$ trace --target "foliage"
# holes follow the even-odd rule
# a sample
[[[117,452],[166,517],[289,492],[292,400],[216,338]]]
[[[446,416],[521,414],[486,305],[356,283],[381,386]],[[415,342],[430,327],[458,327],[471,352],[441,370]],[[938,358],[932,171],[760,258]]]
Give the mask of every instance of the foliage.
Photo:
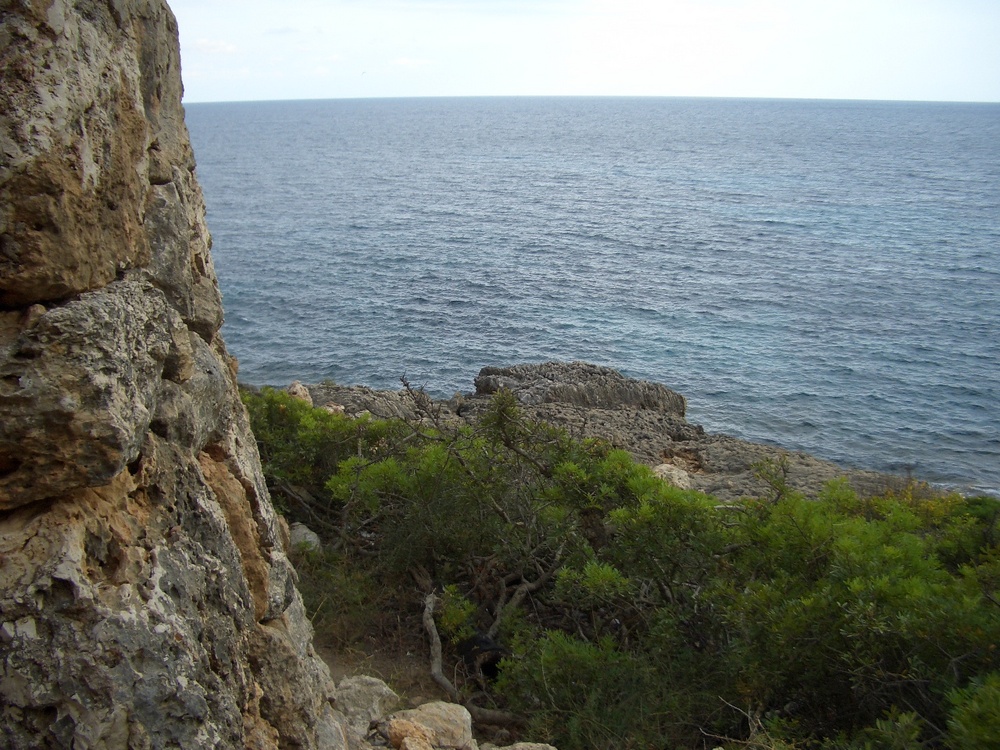
[[[304,565],[309,599],[341,597],[339,586],[372,592],[355,602],[393,599],[418,632],[420,594],[433,587],[445,593],[439,626],[455,642],[477,631],[501,636],[509,651],[492,699],[529,717],[533,736],[563,748],[693,747],[816,748],[998,747],[1000,608],[1000,503],[990,498],[967,499],[910,485],[875,497],[861,497],[844,483],[833,483],[817,498],[803,498],[790,489],[781,462],[759,467],[772,489],[766,497],[723,506],[710,497],[670,487],[624,453],[599,442],[572,441],[564,432],[524,419],[512,394],[501,391],[476,426],[449,427],[428,409],[420,422],[353,420],[312,409],[274,391],[246,395],[269,481],[293,517],[319,527],[332,551],[328,563]]]
[[[456,644],[475,635],[471,622],[476,610],[476,606],[459,592],[457,586],[452,584],[444,587],[443,594],[441,598],[441,610],[439,616],[440,629],[447,635],[452,643]]]
[[[983,750],[1000,747],[1000,673],[994,672],[974,678],[966,688],[953,691],[948,697],[954,707],[948,721],[949,729],[949,746],[955,750]]]
[[[379,628],[380,621],[395,604],[391,596],[365,568],[352,563],[341,553],[333,549],[321,550],[304,548],[291,551],[290,557],[298,574],[298,587],[308,608],[308,614],[316,631],[323,634],[324,640],[338,647],[347,647],[360,640],[366,635]]]

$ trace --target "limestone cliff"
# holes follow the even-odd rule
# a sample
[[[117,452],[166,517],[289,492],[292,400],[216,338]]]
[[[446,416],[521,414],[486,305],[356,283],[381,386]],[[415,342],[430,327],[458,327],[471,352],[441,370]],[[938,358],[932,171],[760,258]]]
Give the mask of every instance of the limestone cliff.
[[[345,734],[330,712],[333,690],[328,671],[312,650],[311,636],[236,387],[235,365],[218,333],[222,312],[193,156],[184,124],[176,23],[164,0],[0,0],[0,561],[0,746],[7,748],[342,747]]]

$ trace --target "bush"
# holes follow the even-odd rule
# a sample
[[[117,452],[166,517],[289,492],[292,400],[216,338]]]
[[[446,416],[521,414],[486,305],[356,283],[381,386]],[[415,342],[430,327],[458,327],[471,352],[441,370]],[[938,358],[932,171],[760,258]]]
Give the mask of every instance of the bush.
[[[984,750],[1000,747],[1000,673],[994,672],[971,680],[969,687],[954,691],[948,696],[953,708],[948,721],[948,745],[955,750]]]
[[[510,651],[491,699],[529,716],[534,738],[573,748],[741,746],[763,748],[997,747],[1000,621],[999,503],[989,498],[967,499],[912,486],[874,497],[860,497],[843,483],[832,483],[819,497],[806,499],[789,490],[781,464],[761,467],[773,490],[767,497],[722,507],[713,498],[668,486],[625,454],[598,442],[577,442],[558,430],[523,419],[512,394],[500,392],[475,428],[345,418],[314,410],[275,391],[246,396],[269,480],[291,515],[320,529],[330,545],[329,557],[298,562],[309,599],[319,616],[346,617],[331,601],[348,599],[347,611],[359,612],[366,602],[398,607],[410,631],[419,634],[421,597],[430,587],[446,593],[440,628],[453,640],[478,632],[501,633]]]

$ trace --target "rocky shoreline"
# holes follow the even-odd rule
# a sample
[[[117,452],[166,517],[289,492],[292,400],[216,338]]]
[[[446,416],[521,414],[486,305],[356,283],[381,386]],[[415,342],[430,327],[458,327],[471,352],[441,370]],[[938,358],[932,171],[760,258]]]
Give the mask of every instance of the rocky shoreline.
[[[685,419],[686,403],[683,396],[660,384],[629,378],[610,368],[581,362],[549,363],[483,368],[475,379],[475,391],[445,400],[428,400],[426,405],[442,420],[457,424],[474,422],[497,390],[508,387],[514,394],[528,417],[567,429],[575,437],[598,437],[627,452],[676,485],[708,493],[726,501],[774,492],[754,469],[763,462],[778,462],[787,467],[787,486],[813,496],[829,481],[843,477],[861,494],[872,494],[907,484],[907,478],[844,467],[808,454],[709,432]],[[381,418],[421,419],[422,411],[406,388],[392,391],[324,383],[306,386],[295,385],[291,388],[317,405],[356,416],[366,412]]]

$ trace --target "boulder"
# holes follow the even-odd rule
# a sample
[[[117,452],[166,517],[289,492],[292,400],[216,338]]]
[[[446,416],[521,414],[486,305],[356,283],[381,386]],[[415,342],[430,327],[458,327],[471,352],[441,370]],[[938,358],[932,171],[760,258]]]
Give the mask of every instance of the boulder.
[[[362,736],[367,732],[371,722],[385,716],[398,706],[400,699],[398,695],[381,680],[368,676],[355,676],[345,678],[337,685],[336,706],[347,718],[352,728]]]
[[[672,464],[661,464],[653,468],[654,474],[670,484],[681,489],[691,489],[691,480],[688,472],[681,468]]]
[[[313,406],[313,401],[309,391],[300,381],[293,381],[286,389],[289,395],[308,404],[309,406]]]
[[[435,732],[421,723],[403,718],[394,718],[388,722],[386,730],[389,742],[394,748],[401,748],[408,747],[414,750],[424,750],[432,747],[435,743]]]
[[[414,736],[405,736],[399,744],[399,750],[434,750],[432,745],[427,740],[422,737]]]
[[[472,733],[472,720],[469,711],[464,706],[440,701],[425,703],[416,708],[395,713],[389,719],[389,727],[394,722],[404,720],[409,723],[423,726],[432,732],[431,744],[437,748],[452,748],[459,750],[472,747],[474,741]]]
[[[289,546],[290,550],[299,550],[303,549],[313,551],[319,551],[323,548],[319,535],[303,523],[295,522],[290,525],[289,530]]]

